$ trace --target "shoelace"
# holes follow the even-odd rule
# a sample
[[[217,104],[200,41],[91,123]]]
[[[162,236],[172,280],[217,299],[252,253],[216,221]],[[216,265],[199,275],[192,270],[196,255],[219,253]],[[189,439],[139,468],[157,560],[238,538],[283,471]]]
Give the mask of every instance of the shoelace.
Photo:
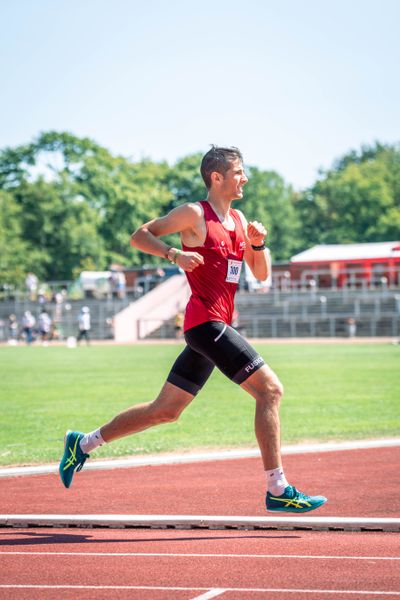
[[[86,460],[90,455],[82,453],[79,448],[78,443],[79,445],[79,437],[77,437],[73,447],[69,446],[68,448],[70,453],[70,455],[64,466],[64,471],[72,466],[75,470],[76,463],[78,466],[77,471],[81,470]],[[79,451],[82,456],[78,461],[77,454]]]
[[[310,498],[307,495],[297,490],[297,488],[293,486],[289,486],[291,487],[291,491],[293,494],[292,499],[305,500],[307,501]]]

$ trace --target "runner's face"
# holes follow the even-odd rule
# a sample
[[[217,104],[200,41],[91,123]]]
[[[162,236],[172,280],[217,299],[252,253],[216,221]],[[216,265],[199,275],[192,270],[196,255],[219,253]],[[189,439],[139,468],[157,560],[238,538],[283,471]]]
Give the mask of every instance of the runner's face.
[[[231,200],[243,198],[243,186],[246,184],[248,180],[245,174],[242,162],[241,163],[240,159],[236,159],[231,162],[231,166],[224,176],[221,186],[221,193]]]

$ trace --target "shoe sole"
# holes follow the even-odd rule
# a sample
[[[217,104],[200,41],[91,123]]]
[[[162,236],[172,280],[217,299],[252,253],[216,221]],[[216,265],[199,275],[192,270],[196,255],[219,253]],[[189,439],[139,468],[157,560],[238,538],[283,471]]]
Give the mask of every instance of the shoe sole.
[[[325,500],[321,502],[310,507],[306,507],[301,509],[289,508],[268,508],[267,506],[267,511],[270,512],[282,512],[299,513],[303,513],[312,511],[324,505],[327,501],[328,500]]]

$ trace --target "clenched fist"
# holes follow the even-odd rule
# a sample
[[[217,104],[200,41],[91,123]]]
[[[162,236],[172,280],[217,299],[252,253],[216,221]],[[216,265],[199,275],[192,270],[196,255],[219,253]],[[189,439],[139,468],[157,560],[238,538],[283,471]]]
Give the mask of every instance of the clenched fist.
[[[179,252],[175,259],[175,263],[185,271],[190,272],[199,266],[204,264],[204,260],[203,256],[196,252]]]
[[[251,245],[258,246],[262,245],[266,236],[267,236],[267,231],[265,227],[258,221],[248,222],[247,229],[247,235],[251,244]]]

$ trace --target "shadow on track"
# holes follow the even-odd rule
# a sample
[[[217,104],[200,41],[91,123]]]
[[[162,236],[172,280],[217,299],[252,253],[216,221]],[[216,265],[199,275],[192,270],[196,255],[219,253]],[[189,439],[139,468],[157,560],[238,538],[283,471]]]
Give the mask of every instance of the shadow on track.
[[[194,536],[165,537],[161,538],[157,537],[151,539],[145,538],[135,538],[130,535],[125,539],[118,538],[112,539],[103,539],[95,538],[89,533],[64,533],[42,532],[12,532],[2,533],[0,530],[0,536],[9,536],[14,539],[0,539],[0,546],[31,546],[47,544],[49,545],[66,544],[83,544],[133,543],[176,542],[224,540],[241,539],[300,539],[301,535],[288,535],[266,534],[258,535],[248,534],[240,535],[236,534],[230,535],[210,536],[192,537]]]

